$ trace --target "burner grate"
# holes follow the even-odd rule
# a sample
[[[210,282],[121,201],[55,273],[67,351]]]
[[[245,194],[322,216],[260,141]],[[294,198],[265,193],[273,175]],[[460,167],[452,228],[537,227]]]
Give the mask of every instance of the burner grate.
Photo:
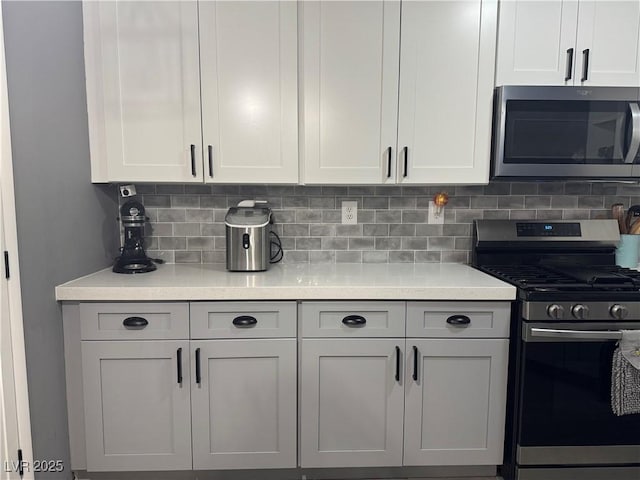
[[[604,265],[592,266],[588,268],[569,266],[533,265],[491,265],[480,267],[483,271],[525,290],[550,291],[636,291],[640,288],[640,272],[633,270],[612,265]]]
[[[481,268],[485,271],[503,280],[522,288],[538,286],[576,286],[584,284],[576,279],[556,271],[541,266],[533,265],[499,265],[497,266],[485,266]]]

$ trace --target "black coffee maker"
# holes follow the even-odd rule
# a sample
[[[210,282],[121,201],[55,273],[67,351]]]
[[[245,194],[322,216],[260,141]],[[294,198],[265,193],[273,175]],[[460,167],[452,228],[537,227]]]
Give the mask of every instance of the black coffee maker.
[[[135,200],[129,200],[122,205],[120,212],[120,219],[123,225],[124,231],[124,240],[120,256],[116,258],[113,268],[113,272],[130,274],[137,273],[143,273],[156,270],[156,266],[152,260],[147,257],[144,248],[144,227],[147,219],[144,207],[141,203]]]

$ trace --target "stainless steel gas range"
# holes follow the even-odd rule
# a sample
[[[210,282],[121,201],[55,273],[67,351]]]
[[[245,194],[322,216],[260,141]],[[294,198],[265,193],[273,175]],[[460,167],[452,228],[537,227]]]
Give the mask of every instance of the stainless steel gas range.
[[[611,404],[612,356],[623,330],[640,330],[640,272],[615,266],[615,249],[619,240],[617,223],[612,220],[553,221],[479,220],[474,224],[473,266],[518,287],[518,297],[512,308],[508,407],[503,475],[506,480],[640,480],[640,414],[615,416]]]

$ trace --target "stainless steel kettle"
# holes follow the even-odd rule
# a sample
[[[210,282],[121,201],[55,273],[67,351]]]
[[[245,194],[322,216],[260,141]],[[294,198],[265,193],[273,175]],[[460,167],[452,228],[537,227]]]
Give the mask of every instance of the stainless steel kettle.
[[[272,213],[271,209],[256,202],[241,202],[239,206],[230,208],[225,217],[226,241],[226,266],[229,271],[266,271],[270,265]],[[242,206],[248,204],[252,206]]]

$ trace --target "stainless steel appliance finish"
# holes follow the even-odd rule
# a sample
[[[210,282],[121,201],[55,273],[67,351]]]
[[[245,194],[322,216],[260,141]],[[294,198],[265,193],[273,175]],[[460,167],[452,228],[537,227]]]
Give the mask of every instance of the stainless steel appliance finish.
[[[521,309],[521,315],[523,320],[532,321],[547,321],[551,320],[562,321],[571,321],[595,319],[622,320],[631,321],[633,320],[640,321],[640,301],[625,301],[616,302],[606,302],[590,301],[585,304],[568,301],[559,301],[551,303],[542,301],[528,302],[522,302]],[[579,318],[581,308],[586,306],[586,311],[582,308],[582,314],[583,318]]]
[[[500,472],[506,480],[637,480],[640,476],[640,414],[616,416],[611,407],[612,356],[623,330],[640,330],[640,272],[615,266],[615,249],[618,237],[616,221],[602,220],[574,221],[504,221],[478,220],[474,227],[473,266],[518,287],[518,300],[513,304],[510,349],[508,413],[505,440],[505,460]]]
[[[226,241],[226,266],[229,271],[266,271],[270,265],[271,225],[272,216],[271,209],[266,207],[231,207],[225,217]]]
[[[609,178],[628,179],[640,177],[640,88],[628,87],[511,86],[502,86],[495,89],[493,135],[492,178],[580,178],[603,179]]]
[[[597,242],[615,248],[619,242],[620,236],[616,220],[608,219],[604,220],[540,221],[533,222],[525,220],[518,221],[508,220],[484,220],[476,223],[477,240],[482,246],[497,242],[534,242],[538,244],[542,242],[565,244],[573,240],[584,246],[587,242]],[[516,245],[505,245],[510,249],[523,248]]]

